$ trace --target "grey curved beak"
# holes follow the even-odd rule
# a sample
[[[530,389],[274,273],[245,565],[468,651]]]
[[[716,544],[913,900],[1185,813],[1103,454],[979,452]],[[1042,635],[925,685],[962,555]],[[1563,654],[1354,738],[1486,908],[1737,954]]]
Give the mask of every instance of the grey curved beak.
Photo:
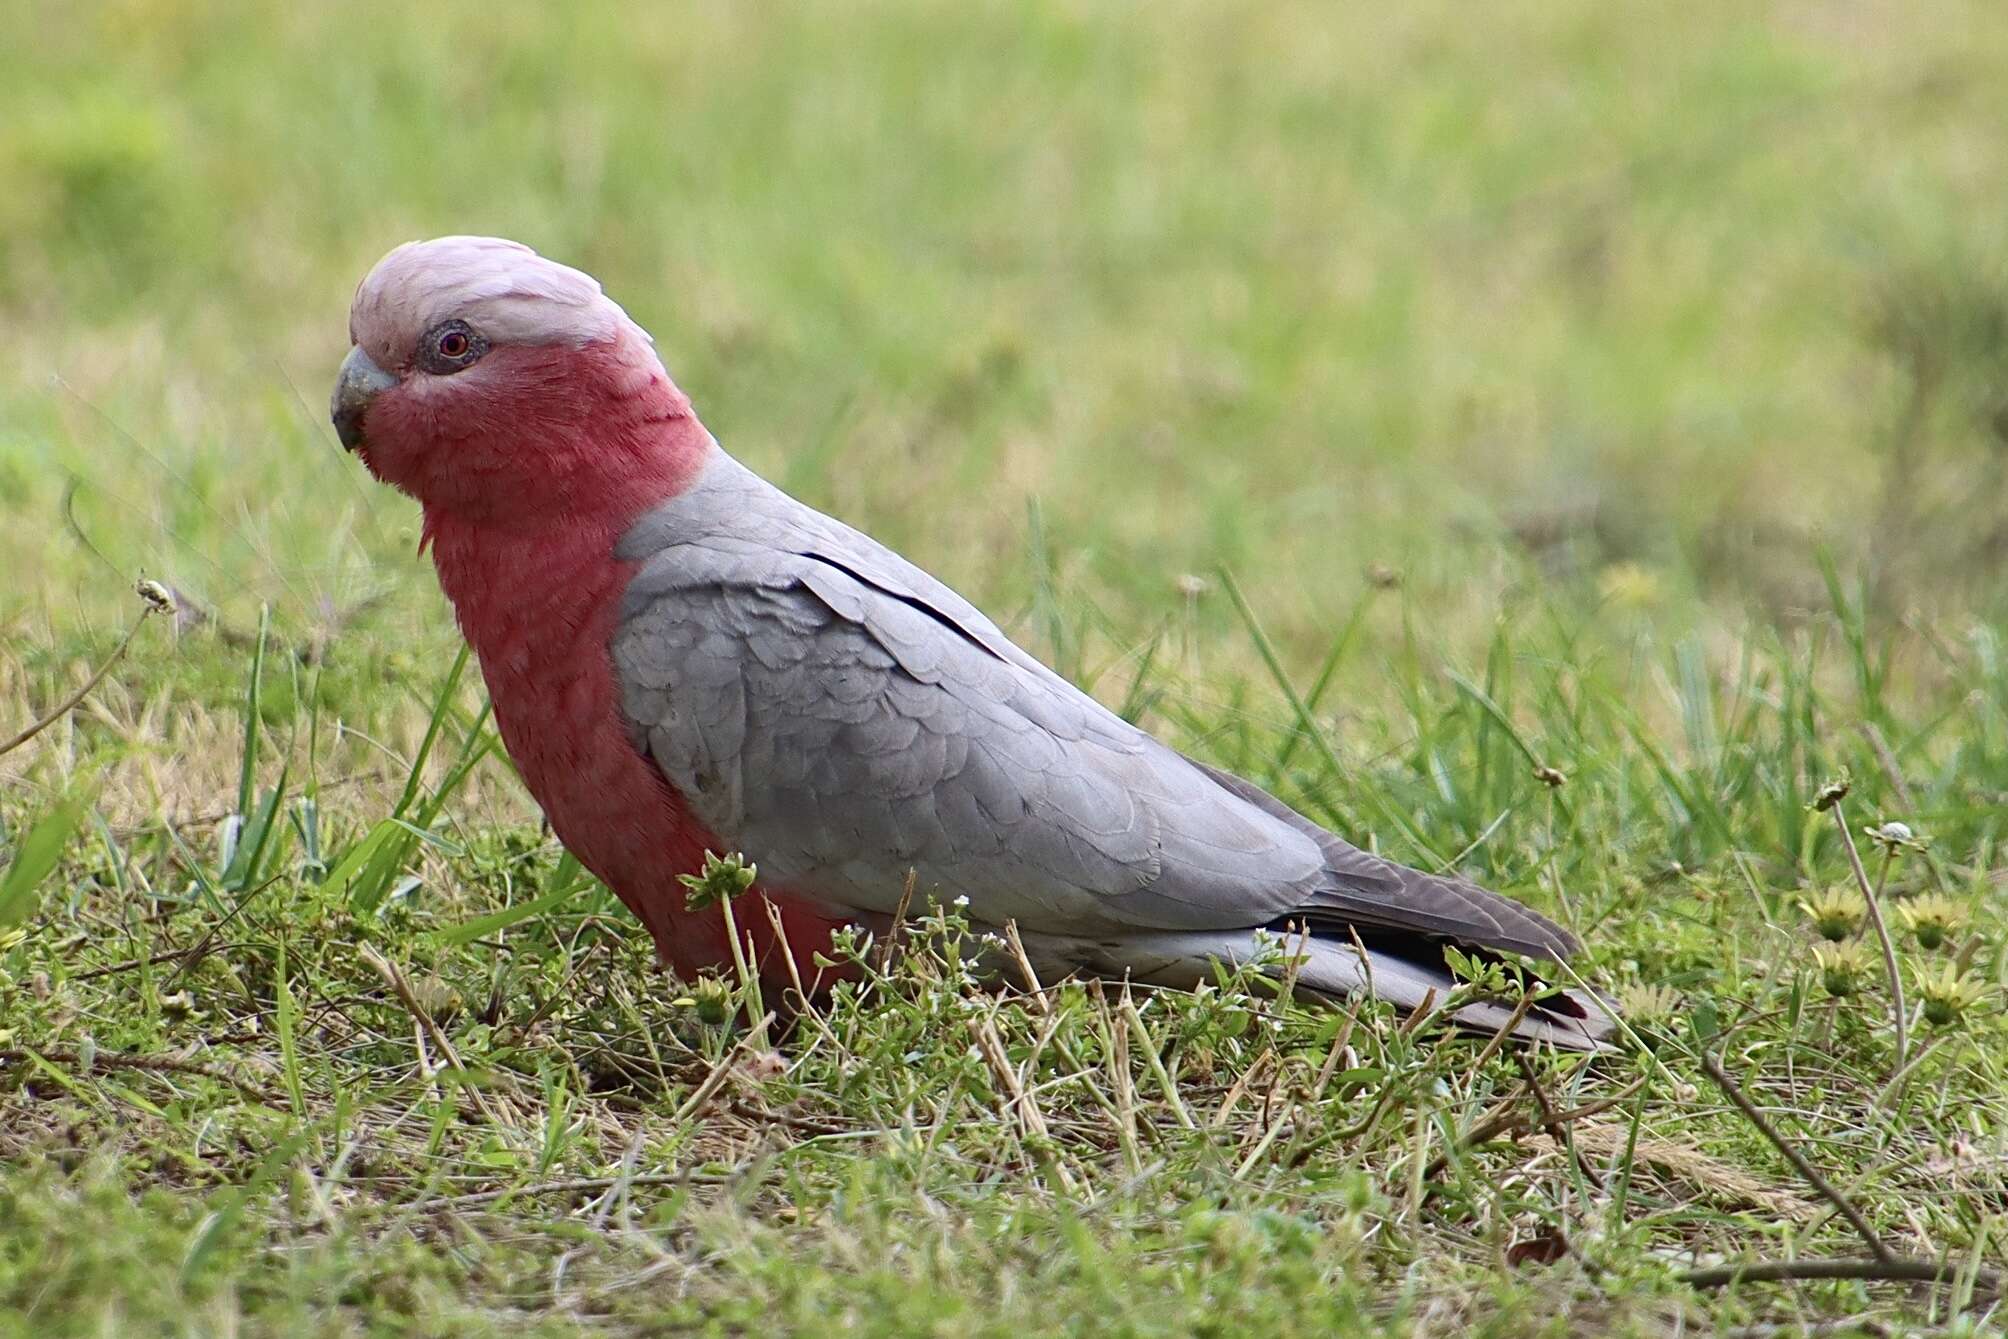
[[[376,395],[396,384],[395,378],[378,367],[359,345],[351,348],[341,366],[331,400],[331,418],[338,437],[345,449],[353,451],[363,442],[363,417]]]

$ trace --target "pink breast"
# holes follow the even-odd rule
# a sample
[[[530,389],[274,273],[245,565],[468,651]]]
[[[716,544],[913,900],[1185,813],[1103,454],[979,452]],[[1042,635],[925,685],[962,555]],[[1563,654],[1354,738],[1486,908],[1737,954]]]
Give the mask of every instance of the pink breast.
[[[479,528],[428,515],[428,531],[440,579],[480,663],[503,741],[523,780],[566,848],[607,885],[650,931],[661,959],[680,974],[728,965],[731,955],[720,911],[690,912],[677,876],[700,869],[705,851],[727,853],[724,845],[693,818],[684,800],[634,745],[620,712],[620,696],[608,650],[621,593],[633,569],[610,558],[615,536],[586,529],[568,530],[559,543],[504,542]],[[781,891],[760,888],[734,908],[742,934],[751,933],[762,974],[778,985],[788,980],[768,917],[756,899],[769,896],[782,911],[786,935],[805,983],[817,976],[810,954],[827,950],[830,931],[841,921],[818,913]]]

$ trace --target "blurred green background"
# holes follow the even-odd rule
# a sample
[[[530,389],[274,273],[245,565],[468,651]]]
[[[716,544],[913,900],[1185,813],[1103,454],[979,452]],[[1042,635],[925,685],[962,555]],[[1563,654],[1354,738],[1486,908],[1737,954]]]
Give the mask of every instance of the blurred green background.
[[[486,744],[475,685],[445,688],[458,639],[417,541],[417,511],[339,451],[325,416],[354,283],[393,244],[447,232],[505,233],[595,274],[644,326],[716,435],[751,465],[949,579],[1036,652],[1194,754],[1244,772],[1352,838],[1536,901],[1583,932],[1591,979],[1713,1038],[1719,1017],[1787,1087],[1766,1090],[1893,1240],[1999,1256],[2008,743],[2008,13],[1997,0],[1937,3],[988,3],[757,5],[0,0],[0,739],[66,698],[131,625],[140,573],[182,593],[178,636],[155,620],[88,702],[0,763],[0,836],[13,870],[45,830],[66,858],[0,922],[0,1047],[72,1048],[74,1104],[1,1074],[0,1299],[105,1334],[209,1302],[219,1333],[271,1302],[265,1333],[337,1295],[361,1317],[427,1311],[435,1294],[556,1304],[564,1269],[654,1279],[657,1257],[514,1204],[482,1246],[401,1245],[407,1187],[622,1168],[626,1126],[518,1162],[404,1080],[408,1031],[354,946],[372,941],[466,996],[557,1009],[521,1072],[566,1076],[607,1037],[655,1043],[679,1026],[630,923],[566,882],[503,764],[447,773]],[[970,1152],[906,1173],[895,1140],[810,1149],[785,1220],[721,1236],[661,1287],[734,1302],[755,1328],[843,1295],[889,1330],[929,1309],[938,1330],[1107,1308],[1142,1333],[1178,1332],[1217,1300],[1295,1318],[1325,1303],[1528,1289],[1517,1333],[1616,1332],[1596,1309],[1560,1320],[1540,1270],[1507,1271],[1468,1220],[1421,1197],[1362,1235],[1352,1189],[1306,1190],[1298,1169],[1172,1156],[1073,1267],[1024,1154],[984,1151],[998,1125],[954,1115]],[[1836,824],[1808,804],[1845,770],[1853,820],[1902,817],[1933,843],[1898,869],[1893,896],[1944,890],[1977,928],[1960,958],[1987,995],[1889,1107],[1881,999],[1822,997],[1798,901],[1847,877]],[[96,1055],[200,1052],[295,1082],[286,1122],[362,1104],[386,1177],[330,1173],[361,1234],[305,1254],[296,1208],[209,1195],[291,1166],[294,1129],[216,1093],[81,1110],[116,1081]],[[1601,1214],[1556,1160],[1531,1173],[1514,1152],[1493,1224],[1564,1223],[1606,1261],[1593,1286],[1626,1305],[1664,1293],[1667,1252],[1797,1251],[1790,1226],[1682,1196]],[[890,1013],[857,1044],[889,1081],[810,1073],[797,1095],[857,1132],[912,1129],[915,1093],[962,1084],[967,1041]],[[1658,1054],[1683,1080],[1640,1096],[1643,1127],[1778,1183],[1784,1171],[1675,1046]],[[1406,1119],[1373,1133],[1380,1110],[1445,1090],[1432,1060],[1383,1085],[1363,1139],[1346,1101],[1327,1104],[1334,1167],[1376,1186],[1409,1156]],[[1187,1210],[1216,1192],[1228,1208],[1308,1214],[1301,1235],[1189,1236]],[[655,1162],[686,1164],[692,1130],[658,1101],[634,1127]],[[305,1000],[362,1001],[363,1035],[332,1005],[277,1043],[289,962]],[[79,1151],[123,1159],[91,1200],[66,1179]],[[1467,1130],[1494,1095],[1445,1047]],[[1825,1317],[1865,1314],[1852,1292],[1785,1292]],[[365,900],[332,872],[363,852],[381,878]],[[1061,1152],[1120,1180],[1098,1134]],[[561,1084],[528,1110],[556,1131],[573,1099]],[[934,1226],[947,1204],[1005,1247]],[[501,913],[520,954],[473,937]],[[1834,1222],[1809,1247],[1855,1250]]]
[[[383,647],[426,655],[450,644],[450,623],[415,547],[415,508],[371,483],[335,446],[323,410],[354,282],[393,243],[456,230],[509,234],[597,274],[646,326],[715,433],[753,466],[911,553],[1084,678],[1161,627],[1181,627],[1189,663],[1245,663],[1249,653],[1218,590],[1181,595],[1182,576],[1234,570],[1294,665],[1316,657],[1376,574],[1399,573],[1408,596],[1370,628],[1384,640],[1416,622],[1453,656],[1475,653],[1532,590],[1674,633],[1783,626],[1827,606],[1822,553],[1884,619],[1993,611],[2008,537],[2008,25],[1993,4],[1640,5],[1198,5],[533,6],[6,1],[0,116],[0,626],[31,665],[103,645],[125,616],[134,572],[161,577],[243,635],[265,606],[288,637],[346,638],[366,678]]]

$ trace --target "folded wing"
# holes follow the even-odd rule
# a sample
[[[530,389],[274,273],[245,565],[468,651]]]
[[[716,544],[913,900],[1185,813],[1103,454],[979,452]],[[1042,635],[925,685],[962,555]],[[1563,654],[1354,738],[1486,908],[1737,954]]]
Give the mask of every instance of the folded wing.
[[[1352,847],[1245,780],[1189,760],[1111,713],[1024,653],[965,600],[867,537],[792,500],[721,454],[696,487],[640,521],[623,541],[619,555],[637,563],[612,649],[632,734],[710,829],[752,856],[774,883],[852,912],[892,912],[908,869],[946,897],[968,896],[973,918],[996,925],[1014,919],[1027,933],[1104,948],[1132,935],[1201,935],[1305,923],[1318,935],[1440,939],[1555,959],[1575,947],[1566,932],[1530,910],[1462,880],[1411,871]]]

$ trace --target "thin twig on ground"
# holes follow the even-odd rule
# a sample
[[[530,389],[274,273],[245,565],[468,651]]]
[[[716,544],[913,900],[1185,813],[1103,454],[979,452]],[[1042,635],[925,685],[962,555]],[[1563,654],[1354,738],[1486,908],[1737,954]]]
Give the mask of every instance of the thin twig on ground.
[[[1637,1093],[1647,1083],[1647,1077],[1641,1077],[1615,1093],[1561,1112],[1547,1113],[1538,1121],[1523,1112],[1509,1109],[1481,1121],[1456,1142],[1459,1151],[1472,1149],[1499,1137],[1525,1133],[1537,1127],[1566,1127],[1615,1107]],[[1446,1152],[1434,1159],[1425,1172],[1425,1179],[1434,1177],[1448,1165],[1450,1154]],[[1509,1097],[1500,1107],[1509,1108],[1512,1101]]]
[[[1585,1167],[1578,1154],[1569,1124],[1562,1120],[1540,1081],[1538,1073],[1526,1054],[1522,1051],[1514,1053],[1516,1062],[1542,1115],[1541,1126],[1564,1152],[1576,1169],[1581,1173],[1599,1190],[1603,1189],[1602,1180],[1597,1174]]]
[[[1487,1042],[1469,1068],[1469,1073],[1476,1074],[1492,1056],[1499,1051],[1524,1019],[1534,1003],[1534,991],[1523,990],[1520,998],[1512,1012],[1504,1023]]]
[[[1023,944],[1015,919],[1006,920],[1004,928],[1004,937],[1025,980],[1028,992],[1042,1015],[1051,1015],[1052,1004]]]
[[[116,647],[85,683],[48,712],[0,745],[1,757],[25,744],[81,704],[123,657],[141,628],[153,614],[174,611],[173,597],[157,582],[142,579],[135,588],[143,601],[140,612]]]
[[[763,1039],[777,1016],[769,1011],[725,1054],[670,1117],[671,1126],[680,1125],[699,1112],[707,1101],[720,1090],[729,1078],[736,1063],[752,1046],[755,1041]]]
[[[1177,1122],[1186,1130],[1194,1130],[1198,1128],[1179,1094],[1178,1087],[1166,1070],[1159,1050],[1134,1002],[1132,994],[1126,985],[1119,1004],[1122,1020],[1136,1035],[1142,1046],[1146,1063],[1156,1078]]]
[[[1036,1141],[1034,1157],[1045,1166],[1068,1195],[1078,1197],[1079,1187],[1053,1148],[1050,1129],[1031,1091],[1026,1087],[1010,1062],[1002,1040],[988,1016],[976,1015],[967,1021],[979,1051],[1001,1085],[1008,1110],[1014,1112],[1025,1135]]]
[[[1896,951],[1881,910],[1879,890],[1871,886],[1844,815],[1844,805],[1837,796],[1831,806],[1850,866],[1866,905],[1868,916],[1881,947],[1890,991],[1897,1052],[1895,1069],[1902,1070],[1908,1059],[1908,1021]],[[1887,873],[1887,858],[1883,870]]]
[[[736,1165],[722,1172],[704,1172],[689,1170],[675,1172],[596,1177],[545,1182],[433,1197],[404,1206],[416,1212],[473,1206],[509,1197],[575,1193],[601,1193],[618,1186],[639,1187],[734,1184],[754,1165],[750,1162]]]
[[[1704,1051],[1700,1058],[1701,1066],[1710,1079],[1766,1139],[1771,1142],[1809,1184],[1835,1207],[1862,1238],[1877,1261],[1886,1264],[1899,1259],[1852,1202],[1835,1187],[1777,1130],[1722,1068],[1714,1055]]]
[[[359,955],[383,979],[414,1022],[421,1042],[429,1040],[455,1072],[464,1076],[469,1073],[448,1036],[418,999],[400,970],[367,943],[359,946]],[[491,1124],[500,1127],[507,1123],[479,1087],[470,1086],[468,1090],[479,1108]]]
[[[1889,1259],[1805,1259],[1785,1261],[1754,1261],[1738,1265],[1716,1266],[1687,1271],[1680,1275],[1681,1281],[1700,1290],[1723,1287],[1740,1282],[1760,1282],[1838,1280],[1937,1282],[1955,1278],[1961,1270],[1959,1264],[1908,1257],[1893,1257]],[[2003,1282],[1997,1272],[1982,1266],[1974,1275],[1976,1291],[1998,1296]]]
[[[880,976],[884,975],[892,962],[917,886],[917,869],[909,868],[903,882],[901,894],[885,936],[879,947],[875,969]]]
[[[249,1098],[273,1106],[284,1106],[286,1098],[226,1071],[194,1061],[165,1056],[152,1056],[100,1051],[87,1058],[78,1050],[62,1048],[0,1048],[0,1067],[37,1059],[46,1063],[69,1065],[86,1071],[97,1068],[180,1074],[204,1078],[230,1086]]]

